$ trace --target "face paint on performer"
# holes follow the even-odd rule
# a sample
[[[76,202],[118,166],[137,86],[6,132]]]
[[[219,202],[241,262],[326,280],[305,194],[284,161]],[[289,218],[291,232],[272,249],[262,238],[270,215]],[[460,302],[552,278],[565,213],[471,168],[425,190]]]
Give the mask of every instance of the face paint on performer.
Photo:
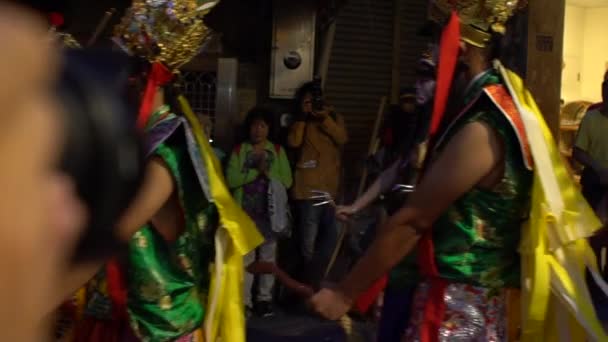
[[[420,106],[424,106],[433,99],[435,91],[436,83],[434,79],[430,78],[421,79],[417,80],[415,85],[416,91],[416,104]]]
[[[417,74],[415,85],[416,99],[416,105],[422,107],[426,105],[433,100],[435,94],[436,82],[436,68],[438,61],[438,50],[436,45],[430,45],[427,52],[423,56],[419,62],[416,74]]]

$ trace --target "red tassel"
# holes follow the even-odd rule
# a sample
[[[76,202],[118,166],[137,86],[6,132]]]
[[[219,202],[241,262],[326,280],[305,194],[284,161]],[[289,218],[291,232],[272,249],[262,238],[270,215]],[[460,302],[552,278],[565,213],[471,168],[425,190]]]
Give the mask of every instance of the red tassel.
[[[55,12],[53,12],[48,15],[50,24],[52,26],[59,28],[63,26],[65,22],[64,17],[61,13]]]
[[[356,302],[355,307],[360,313],[366,313],[382,292],[385,288],[387,284],[388,280],[388,276],[384,276],[377,281],[364,293],[358,298]]]
[[[426,233],[419,242],[418,249],[418,261],[421,272],[430,280],[430,288],[427,300],[425,304],[423,322],[419,328],[421,342],[437,342],[439,338],[439,330],[445,315],[446,307],[444,297],[448,283],[440,278],[435,259],[434,247],[431,233]],[[436,90],[430,133],[432,139],[437,133],[444,115],[458,59],[460,48],[460,23],[457,13],[453,12],[449,22],[442,33]]]
[[[439,332],[445,313],[446,306],[444,299],[445,291],[447,287],[447,282],[439,277],[438,269],[435,260],[434,247],[433,242],[431,237],[431,233],[427,233],[421,239],[418,246],[418,261],[423,275],[427,276],[430,283],[430,287],[427,300],[425,304],[422,323],[420,327],[420,342],[437,342],[439,339]]]
[[[107,291],[112,303],[112,308],[114,319],[120,319],[126,316],[127,304],[127,293],[126,282],[119,261],[116,259],[112,259],[106,266]]]
[[[427,300],[425,304],[423,318],[420,328],[420,342],[439,342],[439,332],[445,316],[446,306],[444,298],[448,283],[448,282],[443,279],[437,277],[430,279],[430,287]]]
[[[166,84],[171,81],[173,75],[161,62],[156,62],[152,64],[145,91],[140,108],[137,122],[137,126],[140,130],[144,129],[154,109],[153,106],[157,88]]]
[[[437,132],[446,109],[447,102],[457,63],[460,49],[460,23],[457,13],[453,12],[449,22],[442,34],[439,59],[437,80],[430,134],[432,136]]]

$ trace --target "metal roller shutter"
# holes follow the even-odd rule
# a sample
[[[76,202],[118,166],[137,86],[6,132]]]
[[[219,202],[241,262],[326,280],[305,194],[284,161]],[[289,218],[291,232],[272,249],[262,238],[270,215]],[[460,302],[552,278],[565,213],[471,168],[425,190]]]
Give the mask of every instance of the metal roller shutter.
[[[427,48],[428,38],[424,37],[418,35],[418,31],[426,22],[428,2],[425,0],[401,0],[401,36],[400,59],[401,66],[400,71],[400,82],[401,86],[413,86],[415,79],[415,67],[422,53]]]
[[[393,0],[350,0],[341,10],[337,19],[335,38],[329,65],[325,91],[327,98],[345,118],[346,124],[349,134],[349,141],[345,148],[343,161],[346,169],[344,182],[346,193],[351,195],[362,169],[362,160],[367,149],[380,98],[390,93],[391,81],[393,26]]]
[[[337,18],[335,38],[328,70],[325,90],[328,101],[333,104],[338,112],[344,115],[350,139],[345,148],[343,161],[346,167],[345,180],[346,196],[352,195],[358,183],[381,97],[386,96],[390,99],[392,79],[394,0],[349,0],[341,10]],[[401,41],[400,56],[401,68],[400,73],[401,85],[412,84],[414,66],[426,42],[415,34],[425,21],[427,0],[401,0]]]

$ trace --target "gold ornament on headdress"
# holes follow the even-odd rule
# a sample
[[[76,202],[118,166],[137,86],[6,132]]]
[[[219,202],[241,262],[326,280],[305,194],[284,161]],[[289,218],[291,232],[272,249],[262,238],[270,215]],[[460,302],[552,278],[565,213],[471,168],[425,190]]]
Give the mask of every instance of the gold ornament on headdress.
[[[63,45],[68,48],[74,49],[78,49],[82,48],[81,44],[70,34],[66,33],[58,33],[58,36]]]
[[[56,27],[52,26],[49,30],[50,37],[58,43],[63,47],[73,49],[78,49],[82,48],[81,44],[69,33],[57,31]]]
[[[480,47],[485,47],[490,40],[492,32],[503,34],[506,32],[506,22],[514,15],[517,10],[524,8],[527,4],[527,0],[433,0],[429,12],[430,18],[438,22],[445,22],[453,9],[457,12],[461,22],[461,32],[462,40],[472,45]]]
[[[187,63],[198,54],[212,32],[204,23],[203,18],[220,0],[134,0],[119,24],[114,29],[114,41],[124,50],[131,55],[135,55],[145,58],[151,62],[161,62],[173,71]]]

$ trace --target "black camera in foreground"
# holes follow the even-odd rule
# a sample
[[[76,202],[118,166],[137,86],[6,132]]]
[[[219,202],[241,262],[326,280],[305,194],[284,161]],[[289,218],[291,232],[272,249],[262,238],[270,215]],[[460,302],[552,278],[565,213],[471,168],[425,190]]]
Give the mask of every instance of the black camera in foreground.
[[[65,118],[67,139],[63,154],[61,167],[74,181],[79,196],[88,209],[88,224],[77,245],[73,255],[74,263],[98,259],[111,255],[121,243],[114,232],[117,222],[137,193],[143,176],[144,164],[143,151],[139,135],[135,128],[135,113],[133,104],[128,102],[129,58],[118,53],[109,51],[65,50],[62,70],[57,89]]]

